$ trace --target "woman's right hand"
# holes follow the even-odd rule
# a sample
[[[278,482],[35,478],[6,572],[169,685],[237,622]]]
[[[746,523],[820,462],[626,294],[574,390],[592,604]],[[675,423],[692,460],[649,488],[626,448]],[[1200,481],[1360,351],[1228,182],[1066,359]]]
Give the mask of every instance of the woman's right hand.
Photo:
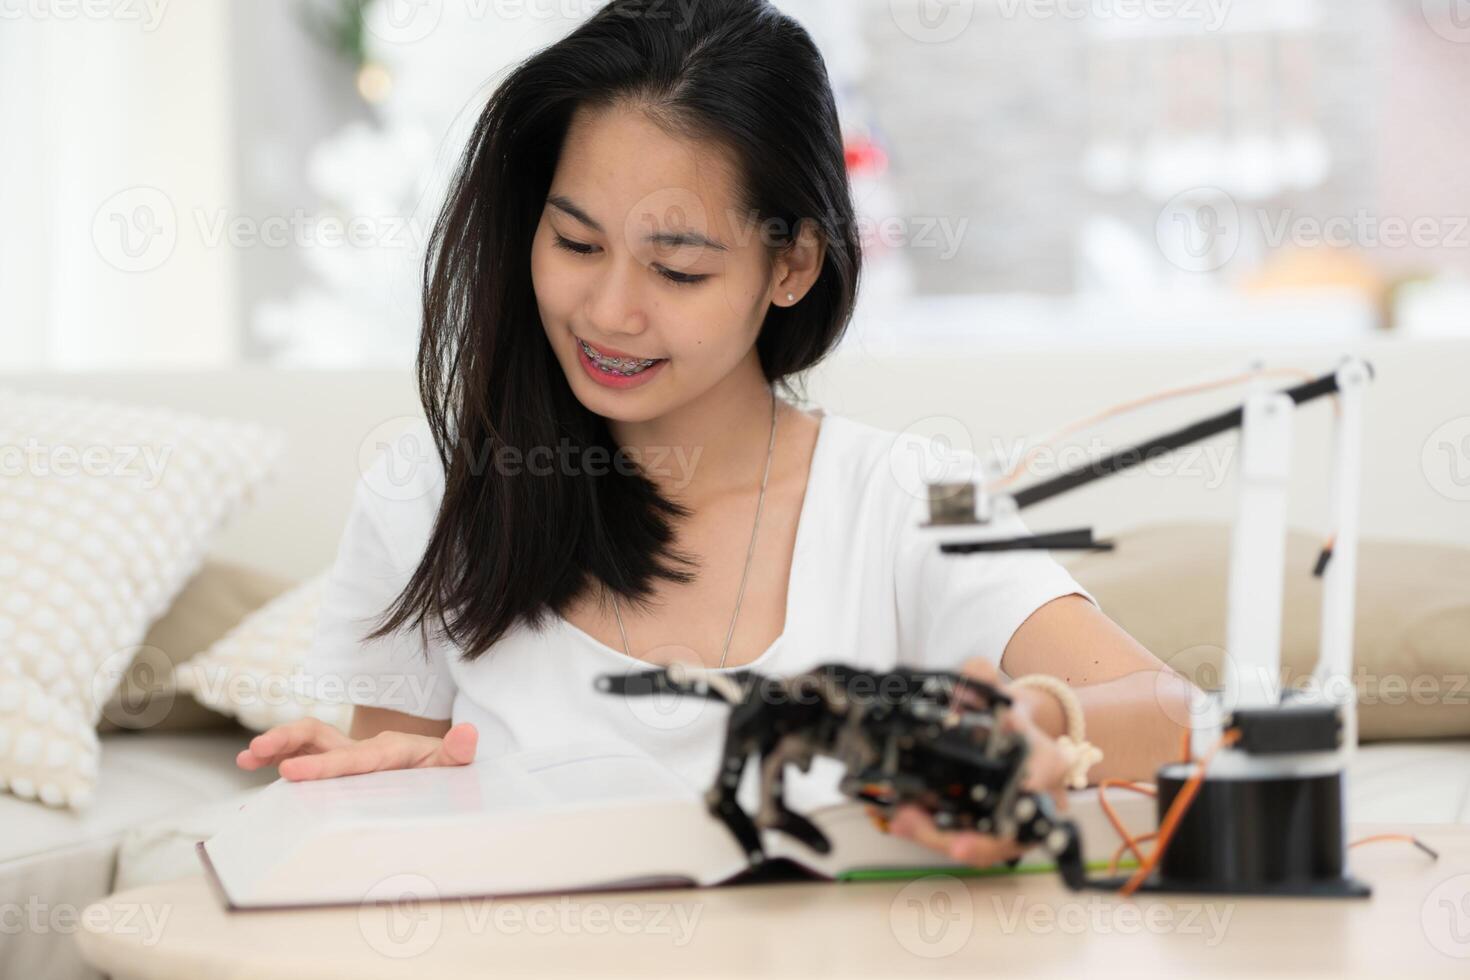
[[[451,727],[442,738],[388,730],[364,739],[354,739],[318,718],[308,717],[273,727],[255,737],[236,757],[237,766],[247,771],[275,764],[282,778],[295,781],[325,778],[384,770],[464,765],[474,760],[478,737],[477,729],[468,722]]]

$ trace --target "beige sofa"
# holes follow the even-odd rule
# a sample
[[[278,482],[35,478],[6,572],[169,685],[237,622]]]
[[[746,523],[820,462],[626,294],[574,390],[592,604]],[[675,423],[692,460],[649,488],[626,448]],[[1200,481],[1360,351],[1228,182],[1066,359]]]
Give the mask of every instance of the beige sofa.
[[[242,369],[154,374],[78,374],[0,378],[0,385],[105,397],[266,422],[285,431],[289,444],[276,476],[248,511],[220,535],[214,554],[299,580],[326,567],[333,556],[361,452],[370,452],[420,409],[409,371],[286,371]],[[100,789],[91,811],[79,816],[0,795],[0,901],[78,910],[113,890],[194,871],[192,844],[274,773],[242,774],[232,760],[250,733],[240,730],[202,733],[127,733],[103,736]],[[813,374],[808,388],[812,403],[892,429],[962,431],[982,453],[997,440],[1038,432],[1145,391],[1238,369],[1257,351],[1182,348],[1174,350],[1001,350],[982,353],[870,359],[854,353],[836,358]],[[1389,344],[1364,347],[1378,371],[1368,422],[1364,509],[1365,534],[1470,545],[1470,503],[1445,497],[1424,469],[1423,446],[1447,421],[1470,415],[1463,378],[1470,374],[1470,343]],[[1396,822],[1470,820],[1470,741],[1382,743],[1363,748],[1352,776],[1352,819]],[[1232,483],[1140,476],[1060,498],[1026,515],[1036,528],[1092,524],[1105,534],[1163,520],[1229,520]],[[53,927],[7,935],[0,945],[0,977],[95,978],[76,955],[68,929]],[[1292,524],[1314,530],[1323,502],[1327,411],[1304,411],[1298,430]],[[1108,427],[1119,438],[1162,430],[1225,403],[1229,396],[1208,396]],[[1316,370],[1330,366],[1337,351],[1280,349],[1271,358]]]

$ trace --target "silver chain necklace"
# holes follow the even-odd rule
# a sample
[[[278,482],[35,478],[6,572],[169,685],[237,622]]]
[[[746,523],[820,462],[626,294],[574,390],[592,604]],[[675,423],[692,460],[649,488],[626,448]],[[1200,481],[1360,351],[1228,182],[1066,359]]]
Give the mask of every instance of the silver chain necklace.
[[[773,455],[776,429],[777,405],[774,387],[771,391],[771,427],[767,457],[759,494],[756,513],[734,611],[723,647],[718,668],[723,668],[726,662],[730,645],[741,604],[752,559],[754,547]],[[616,593],[611,592],[612,602],[624,648],[625,654],[631,659],[635,659],[632,654],[618,604]]]

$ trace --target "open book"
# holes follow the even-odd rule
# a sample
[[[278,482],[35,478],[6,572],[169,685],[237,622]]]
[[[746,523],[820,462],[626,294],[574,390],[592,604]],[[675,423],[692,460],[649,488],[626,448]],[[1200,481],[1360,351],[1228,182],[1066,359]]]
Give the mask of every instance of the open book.
[[[213,837],[196,845],[207,874],[229,909],[357,904],[409,894],[425,899],[723,884],[742,877],[749,867],[727,828],[707,811],[701,793],[653,758],[638,751],[599,743],[570,745],[478,760],[466,766],[388,771],[301,782],[279,779],[254,794]],[[838,880],[964,868],[935,851],[876,829],[861,802],[829,804],[806,814],[833,843],[829,854],[819,854],[784,833],[765,832],[767,856],[810,877]],[[1120,842],[1090,791],[1072,794],[1070,813],[1083,838],[1085,862],[1107,862]],[[1134,835],[1154,828],[1154,803],[1148,797],[1120,793],[1111,803]],[[1026,855],[1015,871],[1053,867],[1050,856],[1040,848]]]

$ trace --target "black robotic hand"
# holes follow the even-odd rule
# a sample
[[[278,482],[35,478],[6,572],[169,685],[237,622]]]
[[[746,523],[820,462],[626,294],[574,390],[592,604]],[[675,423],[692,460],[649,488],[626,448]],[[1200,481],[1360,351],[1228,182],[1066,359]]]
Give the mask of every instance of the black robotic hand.
[[[787,763],[806,770],[815,754],[834,758],[845,766],[839,790],[888,814],[908,803],[925,809],[940,829],[975,830],[1025,845],[1040,844],[1053,856],[1066,884],[1075,890],[1084,884],[1080,842],[1074,824],[1058,816],[1048,796],[1021,789],[1028,741],[1003,723],[1012,701],[991,684],[953,673],[902,669],[876,673],[833,662],[789,678],[775,678],[747,671],[715,672],[679,665],[598,679],[598,690],[628,696],[675,695],[704,697],[728,703],[731,708],[720,769],[705,797],[713,814],[729,828],[754,867],[765,860],[759,830],[766,827],[788,833],[821,854],[830,851],[830,841],[813,823],[786,807],[781,779]],[[752,755],[757,756],[761,780],[761,805],[754,819],[735,800],[741,777]]]

